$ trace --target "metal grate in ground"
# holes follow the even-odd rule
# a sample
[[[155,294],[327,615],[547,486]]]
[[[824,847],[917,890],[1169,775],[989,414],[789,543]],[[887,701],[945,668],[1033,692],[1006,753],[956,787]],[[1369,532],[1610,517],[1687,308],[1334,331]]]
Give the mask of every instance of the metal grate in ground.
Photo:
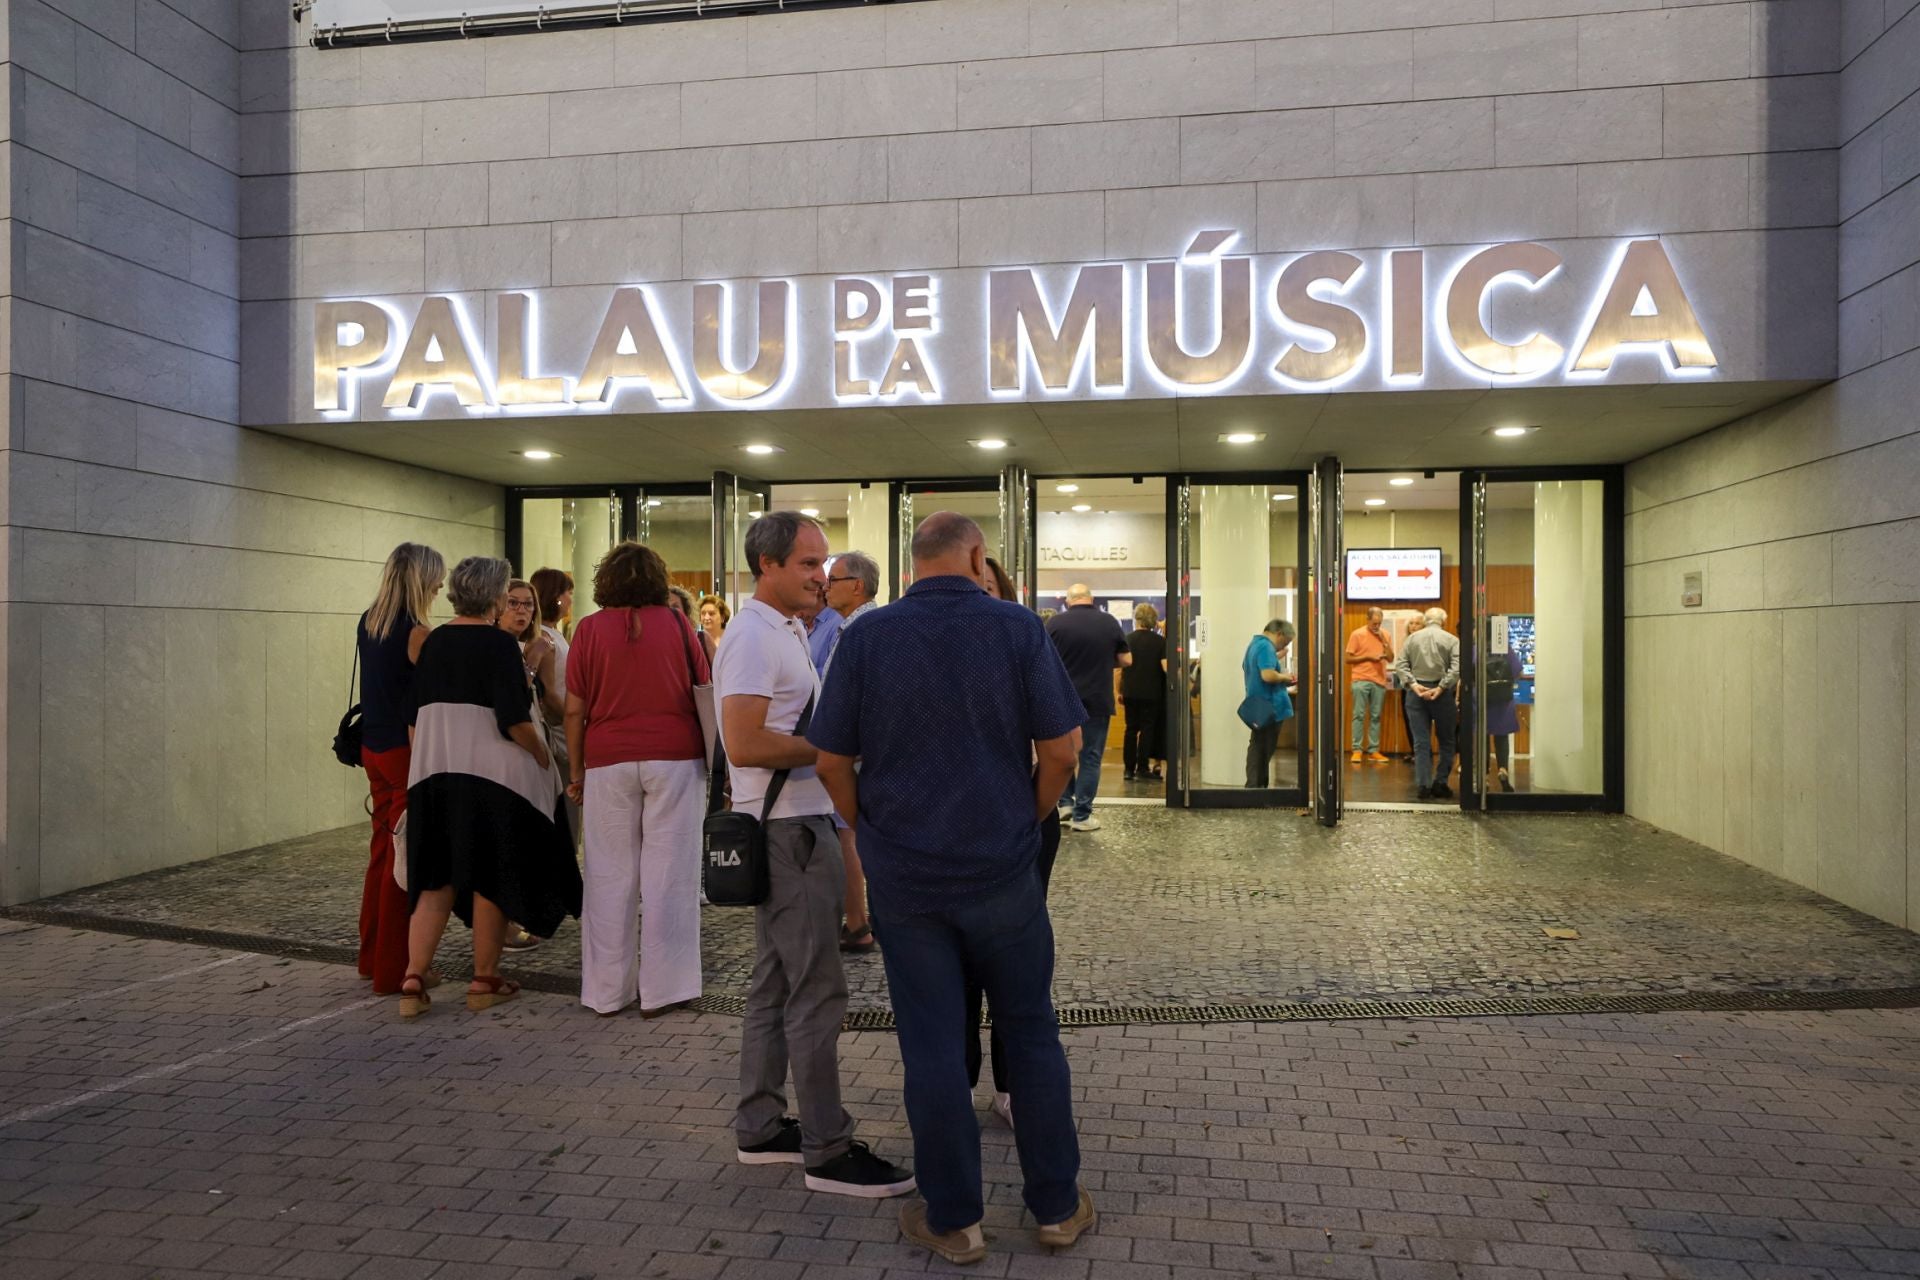
[[[1850,990],[1715,991],[1448,999],[1327,999],[1304,1002],[1133,1005],[1116,1007],[1070,1006],[1059,1008],[1063,1028],[1212,1023],[1258,1023],[1683,1012],[1764,1012],[1920,1008],[1920,986]],[[220,949],[345,965],[356,963],[353,948],[31,907],[0,909],[0,919],[208,946]],[[579,983],[565,975],[530,972],[515,975],[526,990],[572,996]],[[866,1008],[850,1011],[843,1026],[850,1031],[892,1030],[891,1010]],[[695,1002],[697,1011],[738,1017],[744,1013],[744,997],[721,993]]]

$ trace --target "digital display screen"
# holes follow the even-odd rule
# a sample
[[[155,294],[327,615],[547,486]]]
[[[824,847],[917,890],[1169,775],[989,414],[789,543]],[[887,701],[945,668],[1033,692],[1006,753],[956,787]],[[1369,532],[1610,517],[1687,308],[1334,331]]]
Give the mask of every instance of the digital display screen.
[[[1535,635],[1534,616],[1529,614],[1507,614],[1507,651],[1512,655],[1517,667],[1517,675],[1523,679],[1532,679],[1535,675]]]
[[[1436,547],[1350,549],[1346,554],[1345,594],[1349,601],[1435,601],[1441,598],[1441,550]]]

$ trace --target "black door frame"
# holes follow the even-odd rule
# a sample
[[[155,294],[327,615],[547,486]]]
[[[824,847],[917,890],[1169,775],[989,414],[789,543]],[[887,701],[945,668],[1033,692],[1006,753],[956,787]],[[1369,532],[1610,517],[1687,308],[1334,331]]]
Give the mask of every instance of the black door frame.
[[[1475,560],[1474,487],[1477,482],[1502,483],[1567,480],[1598,481],[1602,483],[1603,788],[1600,794],[1522,793],[1489,793],[1485,812],[1624,812],[1625,748],[1624,468],[1619,465],[1471,468],[1460,472],[1461,615],[1458,626],[1461,649],[1461,741],[1472,746],[1460,752],[1461,780],[1459,803],[1463,811],[1480,812],[1479,784],[1487,752],[1475,733],[1475,701],[1479,666],[1478,629],[1484,602],[1476,597],[1481,568]]]

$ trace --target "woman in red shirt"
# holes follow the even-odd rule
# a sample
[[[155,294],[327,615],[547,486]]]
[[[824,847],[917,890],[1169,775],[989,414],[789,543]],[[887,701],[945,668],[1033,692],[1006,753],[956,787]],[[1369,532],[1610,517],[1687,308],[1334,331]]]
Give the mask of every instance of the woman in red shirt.
[[[599,610],[576,624],[566,666],[565,724],[570,764],[569,796],[583,807],[582,1003],[607,1017],[639,999],[643,1016],[656,1016],[694,1001],[702,992],[699,903],[701,831],[705,811],[707,766],[692,686],[710,681],[710,669],[690,623],[670,608],[667,566],[643,543],[623,542],[609,551],[596,568],[592,596]],[[644,903],[644,930],[637,914]]]

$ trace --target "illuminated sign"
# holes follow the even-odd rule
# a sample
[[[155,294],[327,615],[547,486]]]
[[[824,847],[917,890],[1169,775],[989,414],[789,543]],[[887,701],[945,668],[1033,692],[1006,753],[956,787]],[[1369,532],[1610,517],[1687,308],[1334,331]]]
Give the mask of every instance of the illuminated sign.
[[[1332,391],[1362,378],[1382,388],[1603,380],[1629,360],[1640,379],[1712,375],[1720,363],[1663,242],[1657,237],[1581,247],[1583,268],[1543,243],[1510,243],[1460,250],[1327,251],[1259,256],[1232,252],[1240,233],[1217,229],[1195,235],[1179,259],[870,275],[429,296],[419,299],[332,299],[313,304],[311,408],[325,416],[755,408],[1143,395]],[[540,319],[564,303],[565,323]]]
[[[1439,599],[1441,594],[1441,552],[1439,548],[1357,548],[1346,551],[1345,595],[1349,601],[1426,601]]]

